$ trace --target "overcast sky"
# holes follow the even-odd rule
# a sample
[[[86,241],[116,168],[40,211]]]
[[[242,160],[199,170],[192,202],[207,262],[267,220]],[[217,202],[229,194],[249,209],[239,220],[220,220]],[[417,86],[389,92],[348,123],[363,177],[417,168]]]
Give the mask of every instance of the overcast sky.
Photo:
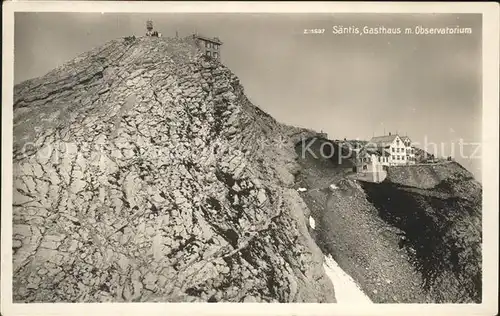
[[[459,138],[468,143],[479,143],[481,139],[482,94],[481,49],[481,16],[441,14],[429,15],[385,14],[142,14],[59,13],[15,13],[15,83],[44,74],[81,53],[118,37],[144,34],[145,22],[148,18],[153,19],[155,28],[165,36],[188,35],[194,31],[209,36],[217,36],[224,42],[221,53],[222,62],[239,77],[250,100],[282,122],[327,132],[332,139],[355,138],[366,139],[389,132],[407,134],[413,141],[423,144],[426,139],[443,147],[447,154],[455,145],[457,157]],[[403,28],[419,26],[427,27],[470,27],[473,34],[449,35],[376,35],[332,34],[332,26]],[[480,180],[480,158],[474,159],[456,158]],[[322,35],[303,35],[305,28],[326,29]],[[466,145],[463,153],[468,157],[477,146]]]

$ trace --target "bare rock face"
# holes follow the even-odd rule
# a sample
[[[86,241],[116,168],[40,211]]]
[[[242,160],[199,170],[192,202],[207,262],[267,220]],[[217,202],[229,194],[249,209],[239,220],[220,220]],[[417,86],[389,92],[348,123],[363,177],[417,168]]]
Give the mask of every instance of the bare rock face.
[[[204,58],[189,42],[164,38],[127,38],[116,40],[81,56],[40,78],[27,81],[15,87],[14,121],[13,286],[14,302],[74,302],[139,301],[189,302],[193,301],[266,302],[334,302],[334,290],[322,267],[322,253],[308,234],[304,214],[309,211],[292,186],[297,165],[294,159],[293,143],[298,134],[307,132],[281,125],[248,101],[236,76],[218,62]]]

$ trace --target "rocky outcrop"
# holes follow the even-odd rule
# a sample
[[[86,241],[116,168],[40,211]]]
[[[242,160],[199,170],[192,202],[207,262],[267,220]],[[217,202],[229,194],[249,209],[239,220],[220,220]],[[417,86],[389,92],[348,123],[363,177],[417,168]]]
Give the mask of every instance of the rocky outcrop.
[[[444,161],[433,164],[421,164],[402,166],[392,166],[388,171],[386,182],[394,183],[399,185],[424,189],[431,189],[440,183],[453,177],[459,177],[463,179],[472,178],[472,175],[464,168],[456,162],[448,161]]]
[[[387,179],[379,184],[357,182],[353,176],[352,141],[332,141],[314,131],[281,124],[249,101],[237,77],[219,62],[203,56],[189,40],[130,37],[114,40],[65,64],[42,77],[23,82],[15,87],[14,105],[13,188],[13,302],[154,302],[335,302],[334,288],[325,274],[323,255],[331,255],[375,303],[438,303],[481,302],[481,185],[456,162],[390,168]],[[422,161],[424,151],[416,151]]]
[[[323,270],[323,255],[310,236],[306,224],[307,207],[293,187],[295,174],[299,168],[293,146],[297,138],[315,133],[282,125],[248,101],[237,77],[220,63],[202,56],[195,47],[181,40],[148,37],[118,39],[82,55],[42,77],[25,82],[15,87],[14,122],[13,279],[14,302],[190,301],[269,302],[334,302],[334,289]]]

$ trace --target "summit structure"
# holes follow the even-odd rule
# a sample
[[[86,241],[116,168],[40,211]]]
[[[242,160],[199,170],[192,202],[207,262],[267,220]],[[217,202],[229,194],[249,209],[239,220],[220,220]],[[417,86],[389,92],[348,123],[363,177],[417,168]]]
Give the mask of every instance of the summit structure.
[[[196,45],[201,49],[202,49],[205,55],[220,61],[221,55],[221,47],[223,43],[222,43],[218,37],[214,37],[212,38],[201,35],[200,36],[197,32],[191,36],[195,41]]]
[[[146,36],[153,37],[160,37],[163,35],[157,31],[153,29],[153,22],[152,20],[148,20],[147,22],[146,20]]]

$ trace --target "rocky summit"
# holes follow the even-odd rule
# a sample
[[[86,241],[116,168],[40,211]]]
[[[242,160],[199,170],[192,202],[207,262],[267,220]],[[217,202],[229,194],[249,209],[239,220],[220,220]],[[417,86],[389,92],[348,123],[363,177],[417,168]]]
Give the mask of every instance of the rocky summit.
[[[14,87],[13,170],[13,302],[303,302],[336,303],[339,287],[327,276],[332,274],[325,262],[334,260],[358,285],[373,303],[481,303],[482,187],[467,170],[454,161],[388,168],[387,178],[378,184],[356,179],[355,160],[346,158],[343,142],[328,140],[323,133],[281,124],[248,100],[237,76],[217,60],[204,55],[189,38],[129,37],[113,40],[66,63],[41,77],[20,83]],[[334,155],[327,157],[320,152],[331,147]]]
[[[294,140],[312,132],[282,125],[249,102],[237,77],[221,63],[204,56],[189,40],[148,37],[140,38],[128,37],[115,40],[80,56],[39,78],[26,81],[15,87],[14,115],[13,256],[13,302],[71,302],[142,301],[181,302],[335,302],[334,289],[323,268],[323,256],[308,232],[305,215],[307,207],[294,188],[294,174],[298,168],[293,147]]]

